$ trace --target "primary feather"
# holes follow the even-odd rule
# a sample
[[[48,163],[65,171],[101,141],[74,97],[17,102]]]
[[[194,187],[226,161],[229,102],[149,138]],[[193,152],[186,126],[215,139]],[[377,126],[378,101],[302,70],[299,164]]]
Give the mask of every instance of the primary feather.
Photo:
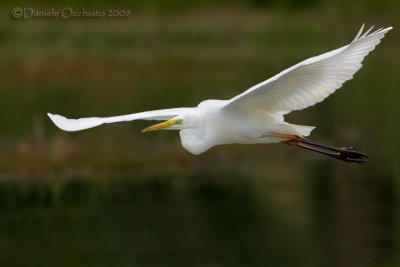
[[[239,109],[261,109],[270,112],[278,112],[285,114],[293,110],[299,110],[313,105],[323,100],[339,88],[340,88],[345,81],[352,79],[354,74],[361,68],[364,57],[371,52],[384,36],[392,27],[378,30],[372,33],[368,34],[372,29],[372,27],[362,35],[363,25],[356,37],[350,44],[340,48],[318,56],[307,59],[283,71],[269,79],[252,87],[246,91],[230,100],[225,107],[226,110]]]
[[[108,117],[95,117],[75,119],[68,119],[63,116],[55,114],[47,113],[56,126],[65,131],[78,131],[86,129],[95,127],[107,123],[111,123],[124,121],[143,120],[167,120],[172,118],[178,115],[188,113],[193,108],[174,108],[170,109],[166,109],[150,111],[118,116]]]

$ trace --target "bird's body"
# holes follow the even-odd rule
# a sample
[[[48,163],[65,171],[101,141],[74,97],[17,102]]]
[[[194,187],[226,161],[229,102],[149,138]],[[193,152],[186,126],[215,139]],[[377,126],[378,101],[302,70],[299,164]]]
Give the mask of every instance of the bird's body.
[[[193,121],[198,125],[180,130],[181,141],[184,148],[193,154],[199,154],[206,151],[213,146],[227,144],[244,144],[267,143],[274,143],[281,142],[282,138],[273,137],[268,134],[272,132],[289,134],[293,135],[308,136],[314,127],[295,125],[284,122],[283,114],[271,113],[261,110],[254,111],[250,114],[246,112],[239,112],[235,113],[224,109],[228,102],[227,100],[207,100],[200,103],[197,108],[193,108],[193,112],[188,112],[185,116],[189,124]]]
[[[106,123],[111,123],[121,121],[130,121],[139,119],[150,120],[168,120],[147,128],[143,131],[168,129],[173,130],[180,130],[180,135],[183,147],[193,154],[200,154],[217,145],[237,143],[244,144],[269,143],[285,142],[328,155],[342,160],[360,162],[365,155],[355,151],[351,148],[341,149],[313,143],[305,138],[315,127],[290,124],[284,121],[284,115],[294,110],[299,110],[315,104],[323,100],[353,76],[362,66],[361,62],[368,53],[373,50],[380,40],[392,27],[381,29],[369,34],[371,28],[362,35],[363,26],[356,37],[350,44],[322,55],[305,60],[287,69],[267,80],[250,88],[241,94],[229,100],[205,100],[196,107],[192,108],[178,108],[150,111],[114,117],[69,119],[59,115],[47,114],[59,128],[68,131],[76,131],[91,128]]]

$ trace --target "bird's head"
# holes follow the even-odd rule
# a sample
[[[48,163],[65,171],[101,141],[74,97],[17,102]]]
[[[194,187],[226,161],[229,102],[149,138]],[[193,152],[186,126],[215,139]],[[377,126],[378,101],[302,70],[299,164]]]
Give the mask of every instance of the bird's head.
[[[185,115],[180,115],[173,118],[169,120],[153,125],[142,130],[142,132],[154,131],[163,130],[181,130],[196,127],[197,123],[197,121],[193,115],[189,114],[183,114]]]

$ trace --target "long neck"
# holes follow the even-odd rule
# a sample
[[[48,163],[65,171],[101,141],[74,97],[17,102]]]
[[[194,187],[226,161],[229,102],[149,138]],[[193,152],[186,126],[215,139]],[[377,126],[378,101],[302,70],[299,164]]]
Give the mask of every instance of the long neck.
[[[181,142],[183,147],[188,151],[193,154],[197,155],[202,153],[208,150],[211,146],[207,141],[206,136],[205,129],[203,128],[187,128],[189,129],[184,129],[180,131]]]

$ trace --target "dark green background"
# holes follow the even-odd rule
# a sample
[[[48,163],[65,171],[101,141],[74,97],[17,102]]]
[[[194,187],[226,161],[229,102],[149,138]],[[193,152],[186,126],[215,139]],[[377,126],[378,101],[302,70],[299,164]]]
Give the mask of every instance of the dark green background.
[[[0,12],[0,266],[396,266],[400,265],[400,227],[399,223],[400,173],[400,104],[399,1],[292,1],[245,1],[159,1],[78,1],[66,2],[39,1],[35,3],[2,1]],[[48,111],[74,117],[118,115],[154,109],[196,105],[205,98],[228,99],[303,59],[335,49],[350,42],[364,22],[378,27],[395,26],[363,63],[364,67],[336,93],[317,106],[285,116],[290,123],[317,126],[310,139],[334,145],[351,145],[371,156],[367,165],[348,164],[281,144],[267,145],[233,145],[216,147],[199,156],[192,156],[181,147],[178,134],[171,131],[143,134],[139,131],[150,124],[142,121],[109,125],[77,133],[67,133],[57,129],[45,115]],[[13,7],[31,7],[38,10],[69,7],[76,9],[107,10],[131,10],[133,16],[125,19],[13,19],[10,14]]]

